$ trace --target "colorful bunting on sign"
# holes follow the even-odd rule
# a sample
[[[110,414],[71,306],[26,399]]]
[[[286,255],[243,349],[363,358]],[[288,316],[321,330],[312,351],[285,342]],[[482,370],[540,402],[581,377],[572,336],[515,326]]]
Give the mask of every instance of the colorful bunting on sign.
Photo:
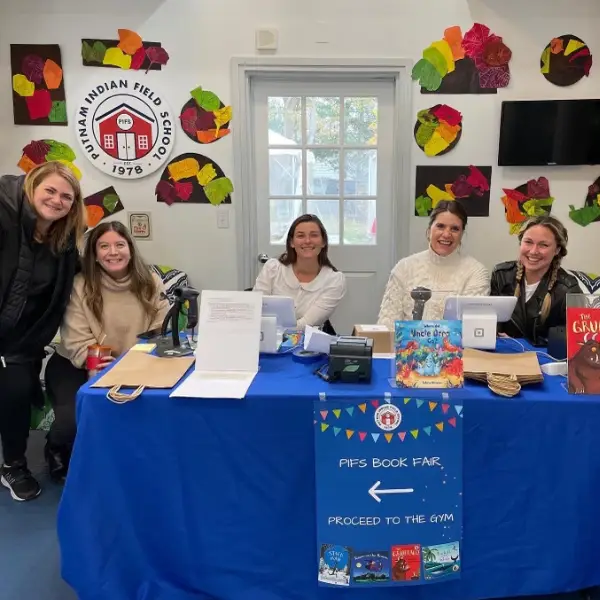
[[[406,432],[400,432],[399,431],[398,436],[402,442],[404,441],[406,434]]]
[[[320,411],[321,416],[324,421],[327,417],[328,412],[327,410],[324,410]]]
[[[377,442],[380,436],[380,434],[378,433],[373,433],[371,434],[374,441],[375,442]]]
[[[414,439],[417,439],[419,431],[418,429],[414,429],[416,430],[411,430],[411,434],[413,435]]]
[[[346,409],[346,410],[350,416],[352,416],[354,412],[354,407],[352,406],[347,408]]]
[[[386,439],[388,443],[390,443],[393,437],[393,434],[391,433],[387,433],[383,435]]]
[[[449,419],[448,420],[449,424],[453,426],[454,427],[456,427],[456,419],[457,418],[453,417]]]
[[[448,404],[442,404],[442,410],[444,414],[447,414],[448,410],[450,405]]]
[[[329,428],[329,425],[325,423],[321,423],[321,431],[324,432]]]
[[[423,428],[423,430],[429,437],[431,434],[431,426],[428,426]]]
[[[438,422],[440,423],[436,423],[436,426],[440,432],[443,432],[444,424],[443,422]]]
[[[341,409],[335,409],[332,411],[335,416],[339,419],[341,414]]]
[[[364,403],[359,405],[358,406],[358,407],[364,415],[366,412],[366,407],[367,407],[366,403]]]
[[[341,429],[342,428],[336,427],[333,428],[334,434],[336,436],[340,433]]]
[[[431,402],[430,400],[429,405],[430,411],[433,411],[436,407],[439,404],[436,402]]]
[[[371,404],[374,408],[378,408],[379,404],[379,400],[373,400],[372,399]]]
[[[366,432],[359,432],[359,436],[361,443],[366,438],[367,434]]]
[[[350,439],[353,435],[354,434],[354,430],[346,430],[346,434],[348,439]]]

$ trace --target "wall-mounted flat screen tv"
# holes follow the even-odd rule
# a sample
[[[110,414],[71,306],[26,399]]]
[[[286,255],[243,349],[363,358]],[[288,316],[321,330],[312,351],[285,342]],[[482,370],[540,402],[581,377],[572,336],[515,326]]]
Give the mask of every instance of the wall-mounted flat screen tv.
[[[591,165],[600,164],[600,99],[582,99],[580,100],[504,101],[502,105],[498,165],[503,166],[576,165]]]

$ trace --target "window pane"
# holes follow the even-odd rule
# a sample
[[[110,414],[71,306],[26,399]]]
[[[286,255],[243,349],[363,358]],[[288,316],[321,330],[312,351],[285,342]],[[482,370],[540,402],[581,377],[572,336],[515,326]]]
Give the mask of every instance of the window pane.
[[[270,196],[288,196],[302,195],[302,150],[293,148],[269,149],[269,184]]]
[[[351,245],[372,245],[376,244],[376,232],[377,228],[376,211],[376,199],[353,199],[344,201],[344,244]]]
[[[369,97],[344,98],[344,140],[346,144],[360,144],[377,145],[377,138],[378,104],[377,98]]]
[[[301,117],[302,105],[300,97],[268,97],[269,145],[293,145],[302,143],[302,121]]]
[[[306,97],[306,106],[307,144],[339,144],[340,118],[340,97]]]
[[[302,209],[302,199],[270,199],[270,243],[275,244],[280,244],[285,245],[287,233],[291,224],[297,217],[301,215]]]
[[[329,200],[313,199],[307,201],[307,213],[316,215],[323,223],[328,235],[328,241],[330,245],[335,245],[339,244],[339,200]]]
[[[313,149],[307,151],[307,195],[339,195],[339,164],[340,154],[338,150]]]
[[[377,194],[377,150],[353,150],[346,151],[344,168],[345,174],[345,195],[366,195],[373,196]]]

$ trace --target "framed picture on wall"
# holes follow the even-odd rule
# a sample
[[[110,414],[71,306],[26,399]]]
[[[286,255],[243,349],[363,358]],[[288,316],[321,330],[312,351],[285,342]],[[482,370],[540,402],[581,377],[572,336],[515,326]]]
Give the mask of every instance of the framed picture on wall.
[[[132,235],[136,240],[152,240],[151,216],[151,212],[129,212],[128,214],[130,231]]]

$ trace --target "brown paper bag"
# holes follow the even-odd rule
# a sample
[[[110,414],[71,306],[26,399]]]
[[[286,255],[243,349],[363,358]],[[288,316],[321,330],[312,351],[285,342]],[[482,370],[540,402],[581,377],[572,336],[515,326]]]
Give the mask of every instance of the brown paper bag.
[[[115,366],[90,387],[96,388],[132,387],[139,388],[158,388],[169,389],[174,387],[194,362],[194,357],[176,357],[170,358],[160,357],[136,351],[129,351]]]
[[[522,385],[543,382],[543,377],[536,352],[525,352],[508,354],[489,352],[468,348],[463,350],[463,366],[465,378],[488,383],[488,374],[507,376],[515,375],[517,383]]]

